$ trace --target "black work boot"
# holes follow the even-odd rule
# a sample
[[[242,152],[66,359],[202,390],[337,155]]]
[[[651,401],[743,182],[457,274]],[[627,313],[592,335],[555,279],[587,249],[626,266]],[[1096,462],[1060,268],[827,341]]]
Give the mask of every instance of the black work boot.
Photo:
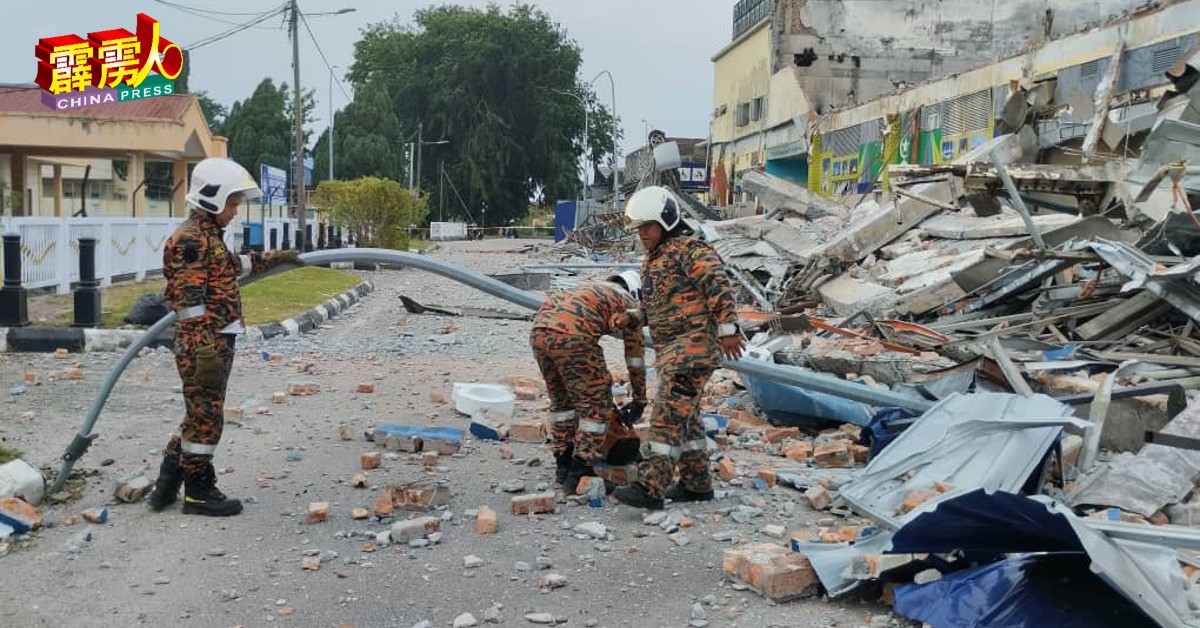
[[[558,485],[565,485],[566,480],[569,472],[571,459],[572,459],[574,450],[573,445],[568,445],[567,449],[563,452],[554,456],[556,463],[555,480]]]
[[[168,455],[165,455],[160,465],[160,471],[153,490],[147,498],[147,502],[150,508],[155,511],[161,511],[175,502],[180,488],[183,482],[183,477],[179,458]]]
[[[620,502],[626,505],[653,510],[661,510],[664,506],[663,500],[654,498],[639,484],[635,483],[628,486],[618,487],[612,492],[612,496]]]
[[[586,476],[596,477],[592,464],[581,459],[573,456],[570,461],[568,472],[563,482],[564,489],[567,494],[576,494],[581,479]]]
[[[184,514],[196,514],[210,516],[230,516],[239,514],[242,510],[242,503],[236,499],[229,498],[216,488],[216,474],[212,464],[207,464],[201,471],[187,474],[184,479],[185,485],[185,493],[182,510]]]
[[[692,491],[685,488],[677,482],[669,487],[666,492],[665,497],[673,502],[691,502],[710,501],[714,499],[714,493],[711,489],[707,491],[701,492]]]

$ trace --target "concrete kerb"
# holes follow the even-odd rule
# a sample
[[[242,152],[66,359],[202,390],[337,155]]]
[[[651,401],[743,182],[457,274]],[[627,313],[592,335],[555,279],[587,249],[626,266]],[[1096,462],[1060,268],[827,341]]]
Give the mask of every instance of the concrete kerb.
[[[53,352],[60,348],[64,348],[73,353],[84,352],[108,352],[123,351],[141,337],[145,330],[127,329],[96,329],[29,327],[5,328],[0,326],[0,352]],[[312,331],[328,320],[337,316],[375,289],[371,281],[365,280],[353,288],[295,317],[283,321],[255,326],[248,328],[244,336],[245,341],[254,342],[283,335],[293,335]],[[171,347],[172,334],[166,333],[153,340],[149,347]]]

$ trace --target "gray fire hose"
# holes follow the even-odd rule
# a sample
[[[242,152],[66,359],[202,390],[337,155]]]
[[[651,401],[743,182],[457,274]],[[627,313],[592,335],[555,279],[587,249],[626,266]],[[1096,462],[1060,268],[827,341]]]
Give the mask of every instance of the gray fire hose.
[[[355,249],[335,249],[309,252],[299,256],[306,264],[321,265],[338,262],[384,263],[414,268],[440,275],[523,307],[536,310],[545,299],[540,295],[513,287],[493,278],[422,255],[386,249],[359,248]],[[932,402],[912,398],[889,391],[870,388],[830,376],[757,360],[724,360],[721,366],[743,373],[803,387],[811,391],[825,393],[873,405],[894,406],[921,412],[933,406]],[[117,381],[134,356],[173,324],[177,315],[172,311],[158,321],[127,349],[104,381],[88,414],[62,456],[62,466],[49,492],[53,494],[62,489],[75,462],[83,456],[98,434],[93,428]],[[268,276],[274,272],[252,277],[245,283]]]

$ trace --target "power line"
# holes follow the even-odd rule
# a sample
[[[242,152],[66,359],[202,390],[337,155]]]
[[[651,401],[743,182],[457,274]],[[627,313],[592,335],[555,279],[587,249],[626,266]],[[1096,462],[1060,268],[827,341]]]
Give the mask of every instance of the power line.
[[[281,6],[266,13],[255,19],[199,41],[186,47],[190,52],[209,44],[216,42],[243,31],[284,12],[285,6]]]
[[[195,16],[225,24],[235,26],[241,26],[238,22],[231,21],[215,17],[186,6],[173,3],[166,0],[152,0],[155,2]],[[258,13],[250,14],[231,14],[234,15],[261,15]]]
[[[256,16],[261,14],[261,12],[230,12],[204,8],[204,12],[221,15],[238,16]],[[154,0],[154,1],[164,5],[186,10],[191,10],[192,8],[185,5],[178,4],[164,0]]]
[[[340,78],[333,74],[333,70],[317,41],[303,13],[299,13],[304,25],[320,56],[329,71],[334,77],[341,91],[348,101],[353,100],[346,90]]]

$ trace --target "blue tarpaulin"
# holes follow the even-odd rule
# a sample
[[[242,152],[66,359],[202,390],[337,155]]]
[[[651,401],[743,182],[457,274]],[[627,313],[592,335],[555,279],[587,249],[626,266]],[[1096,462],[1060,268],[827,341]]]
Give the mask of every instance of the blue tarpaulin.
[[[802,387],[744,374],[740,375],[756,403],[773,423],[788,426],[802,426],[815,427],[824,422],[848,423],[866,427],[871,419],[869,408],[864,404],[833,395],[811,391]]]

